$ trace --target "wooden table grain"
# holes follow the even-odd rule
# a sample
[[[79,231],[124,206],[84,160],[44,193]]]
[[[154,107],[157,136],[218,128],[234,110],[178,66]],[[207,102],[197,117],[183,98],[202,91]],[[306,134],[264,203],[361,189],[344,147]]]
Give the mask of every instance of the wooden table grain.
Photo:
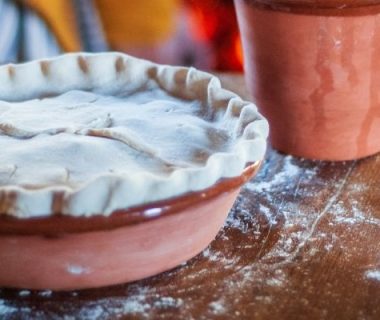
[[[223,229],[205,251],[187,263],[173,270],[152,278],[130,284],[93,290],[59,293],[39,291],[0,289],[0,319],[270,319],[380,319],[380,155],[358,161],[335,163],[306,160],[283,155],[269,148],[266,160],[257,177],[245,186],[235,204]],[[242,75],[221,75],[224,85],[248,98]]]

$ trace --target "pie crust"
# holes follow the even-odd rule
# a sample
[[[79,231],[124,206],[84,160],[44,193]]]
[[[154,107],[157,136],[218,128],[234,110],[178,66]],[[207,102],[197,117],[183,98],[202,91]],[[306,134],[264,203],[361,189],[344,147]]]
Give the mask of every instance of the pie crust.
[[[131,208],[178,197],[190,193],[205,190],[221,180],[241,176],[248,165],[262,160],[265,154],[268,125],[254,104],[243,100],[235,94],[222,88],[219,80],[213,75],[190,68],[160,65],[119,53],[83,54],[85,53],[64,55],[53,59],[36,61],[18,65],[7,65],[0,68],[0,215],[18,218],[45,217],[60,215],[77,217],[108,216],[118,210]]]

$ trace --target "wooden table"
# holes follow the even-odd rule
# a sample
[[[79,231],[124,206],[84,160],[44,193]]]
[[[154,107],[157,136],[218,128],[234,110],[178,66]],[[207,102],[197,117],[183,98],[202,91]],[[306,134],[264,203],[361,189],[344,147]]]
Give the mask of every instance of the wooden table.
[[[201,254],[184,265],[162,275],[132,284],[88,291],[63,293],[0,290],[0,319],[59,319],[66,315],[66,319],[143,319],[147,318],[156,319],[380,319],[380,155],[360,161],[337,163],[304,160],[282,155],[272,150],[268,150],[266,161],[257,177],[245,186],[217,239]],[[224,75],[223,80],[224,84],[247,97],[242,75]]]

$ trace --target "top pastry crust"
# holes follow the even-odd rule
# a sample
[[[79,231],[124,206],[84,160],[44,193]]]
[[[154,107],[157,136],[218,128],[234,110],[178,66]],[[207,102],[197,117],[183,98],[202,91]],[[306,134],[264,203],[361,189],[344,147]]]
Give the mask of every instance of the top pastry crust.
[[[244,101],[235,94],[222,88],[218,79],[207,73],[190,68],[160,65],[118,53],[98,54],[69,54],[52,59],[0,67],[0,214],[22,218],[60,214],[75,216],[109,215],[116,210],[171,198],[194,191],[199,191],[209,188],[220,179],[239,176],[248,164],[262,159],[265,153],[268,124],[252,103]]]

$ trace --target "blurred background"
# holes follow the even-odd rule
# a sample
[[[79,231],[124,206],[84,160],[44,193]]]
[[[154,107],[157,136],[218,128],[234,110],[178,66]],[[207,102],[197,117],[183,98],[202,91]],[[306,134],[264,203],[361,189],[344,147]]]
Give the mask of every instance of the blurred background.
[[[0,64],[25,61],[53,56],[65,52],[85,51],[89,52],[110,51],[119,51],[165,64],[192,66],[205,70],[226,71],[242,71],[242,53],[236,18],[232,0],[0,0]]]

